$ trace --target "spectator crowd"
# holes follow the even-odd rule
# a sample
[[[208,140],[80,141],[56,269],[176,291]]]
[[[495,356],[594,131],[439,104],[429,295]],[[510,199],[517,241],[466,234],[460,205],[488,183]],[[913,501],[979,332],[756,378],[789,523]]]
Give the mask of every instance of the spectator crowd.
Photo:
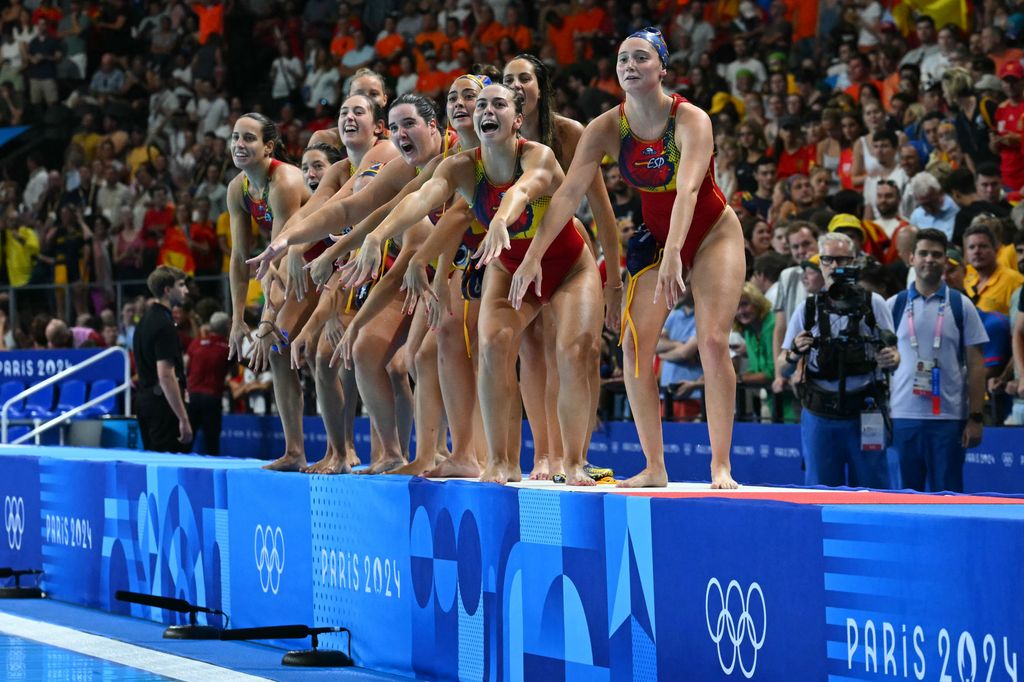
[[[931,3],[932,14],[914,14],[901,1],[847,0],[811,11],[795,0],[596,2],[444,0],[248,0],[187,2],[12,0],[0,12],[0,126],[29,126],[4,158],[0,190],[0,279],[8,296],[1,307],[6,347],[126,343],[145,307],[144,278],[159,264],[175,265],[196,278],[189,301],[174,311],[183,340],[206,338],[210,317],[228,304],[223,288],[230,242],[225,197],[235,171],[227,150],[234,122],[248,110],[262,111],[278,122],[288,153],[297,160],[314,132],[335,127],[341,94],[356,71],[366,67],[384,75],[392,96],[415,91],[441,101],[454,77],[482,64],[502,65],[519,52],[532,52],[555,69],[555,99],[561,113],[585,123],[621,100],[613,54],[624,35],[650,25],[663,32],[671,53],[662,86],[708,111],[715,129],[715,178],[741,219],[748,252],[748,275],[731,344],[741,371],[741,414],[774,421],[799,419],[800,406],[778,358],[796,306],[824,286],[818,237],[835,232],[851,237],[862,266],[861,284],[888,300],[913,282],[915,233],[933,227],[948,238],[945,283],[974,302],[989,340],[984,347],[987,423],[1024,423],[1024,318],[1016,317],[1024,260],[1024,63],[1024,2]],[[702,380],[691,300],[671,314],[658,348],[666,418],[700,419]],[[624,245],[642,221],[639,199],[613,165],[603,170]],[[608,389],[606,416],[629,416],[619,397],[621,354],[610,333],[601,367]],[[266,384],[250,376],[234,396],[266,395]],[[255,315],[263,301],[257,286],[248,299]]]

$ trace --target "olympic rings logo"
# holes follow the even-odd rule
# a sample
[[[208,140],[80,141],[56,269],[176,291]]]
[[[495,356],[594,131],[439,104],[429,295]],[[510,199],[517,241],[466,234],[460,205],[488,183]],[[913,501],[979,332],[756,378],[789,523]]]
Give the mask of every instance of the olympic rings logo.
[[[4,501],[5,528],[10,549],[21,549],[23,536],[25,528],[25,516],[24,499],[20,497],[5,496]]]
[[[766,632],[767,618],[766,606],[762,589],[757,582],[752,582],[745,595],[737,580],[730,581],[724,593],[721,584],[717,578],[712,578],[707,585],[705,600],[706,623],[709,634],[718,651],[718,657],[723,670],[727,675],[731,675],[738,661],[740,671],[748,680],[753,676],[756,668],[758,651],[763,647]],[[748,668],[744,661],[741,646],[748,639],[754,653]],[[750,609],[755,603],[753,598],[755,594],[760,602],[760,628],[755,622]],[[731,646],[730,662],[725,663],[722,650],[724,641],[728,650]],[[714,629],[712,625],[712,616],[717,611]],[[712,591],[718,593],[712,603]]]
[[[258,524],[255,529],[254,540],[254,551],[256,567],[259,573],[261,588],[264,593],[271,592],[276,595],[279,589],[285,561],[285,545],[282,531],[280,527],[263,526]]]

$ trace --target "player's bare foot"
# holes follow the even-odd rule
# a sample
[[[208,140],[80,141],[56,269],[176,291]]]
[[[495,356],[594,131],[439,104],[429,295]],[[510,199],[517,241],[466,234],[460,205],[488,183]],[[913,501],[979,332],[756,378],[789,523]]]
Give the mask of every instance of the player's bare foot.
[[[361,464],[361,460],[354,447],[348,449],[346,459],[349,467],[353,467],[357,466]]]
[[[534,467],[529,476],[529,480],[551,480],[552,474],[557,473],[561,469],[552,469],[547,455],[537,455],[534,460]]]
[[[294,472],[299,472],[307,467],[307,462],[304,454],[286,454],[281,457],[263,466],[262,468],[271,471]]]
[[[358,474],[365,474],[370,475],[387,473],[406,464],[406,460],[400,454],[395,456],[383,458],[372,463],[367,468],[354,472]]]
[[[732,477],[730,468],[727,466],[717,466],[713,464],[711,468],[711,489],[723,489],[725,490],[738,489],[739,485]]]
[[[455,458],[451,458],[441,462],[436,466],[425,474],[429,478],[476,478],[481,477],[481,468],[475,459],[465,460],[459,460]]]
[[[334,453],[331,453],[326,455],[319,461],[303,469],[303,473],[313,474],[330,475],[350,473],[351,468],[346,459]]]
[[[508,483],[509,477],[508,473],[502,465],[492,463],[488,465],[480,477],[480,482],[492,482],[502,484]]]
[[[390,470],[386,473],[414,476],[426,476],[428,471],[434,468],[437,462],[437,458],[429,456],[417,457],[417,458],[411,462]]]
[[[507,478],[507,482],[521,482],[523,477],[521,469],[517,462],[513,464],[506,466]]]
[[[565,469],[566,485],[583,487],[596,485],[595,481],[586,473],[582,464],[578,465],[567,465]]]
[[[625,488],[665,487],[668,481],[666,469],[662,468],[655,469],[648,467],[636,475],[618,483],[616,487]]]

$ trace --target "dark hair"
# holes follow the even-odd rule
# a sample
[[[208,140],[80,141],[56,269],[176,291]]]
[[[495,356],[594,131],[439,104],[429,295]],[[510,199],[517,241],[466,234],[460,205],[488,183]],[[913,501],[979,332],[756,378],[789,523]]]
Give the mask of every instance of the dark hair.
[[[413,93],[407,93],[398,97],[390,106],[389,112],[399,105],[406,104],[412,105],[415,109],[418,115],[428,124],[432,121],[436,121],[438,116],[436,107],[431,100],[421,95]]]
[[[756,257],[753,268],[754,273],[759,273],[763,275],[771,282],[776,282],[779,278],[782,271],[792,263],[791,258],[773,250]]]
[[[976,186],[974,174],[967,168],[961,167],[952,171],[942,180],[941,184],[942,190],[946,193],[952,195],[955,191],[965,195],[973,194],[976,190]]]
[[[503,87],[511,94],[515,112],[518,115],[522,115],[524,104],[524,98],[522,94],[513,88],[499,81],[491,84],[493,85]]]
[[[260,126],[261,138],[264,143],[270,142],[273,144],[271,157],[286,162],[290,161],[287,156],[277,125],[267,116],[259,112],[248,112],[238,118],[249,118],[256,121]]]
[[[386,123],[387,117],[385,109],[377,102],[365,94],[356,93],[348,95],[342,99],[341,105],[339,107],[339,112],[345,101],[352,97],[361,97],[365,99],[369,105],[369,106],[374,122],[381,121]]]
[[[856,216],[858,218],[862,218],[865,203],[862,193],[854,190],[848,190],[844,189],[839,191],[831,197],[830,204],[832,209],[838,214],[844,213]]]
[[[881,92],[877,86],[870,82],[866,82],[859,85],[858,93],[862,93],[865,89],[870,90],[873,94],[876,100],[880,103],[882,99]],[[882,107],[884,113],[884,107]]]
[[[921,124],[932,120],[945,121],[945,117],[942,113],[935,111],[931,111],[926,114],[921,120]]]
[[[927,228],[916,231],[914,238],[914,244],[915,248],[922,241],[928,241],[941,244],[944,252],[949,247],[949,241],[945,233],[940,230],[933,228]]]
[[[921,14],[916,18],[914,22],[915,26],[921,23],[928,23],[934,30],[935,26],[935,20],[930,16],[926,14]]]
[[[757,161],[755,165],[755,171],[759,170],[762,166],[767,165],[773,165],[777,167],[778,164],[775,158],[767,156],[761,156]]]
[[[757,224],[763,222],[771,227],[769,222],[763,217],[757,214],[748,216],[741,221],[742,230],[744,237],[747,241],[751,240]]]
[[[885,129],[874,132],[872,136],[872,141],[878,142],[887,141],[895,148],[898,148],[898,138],[895,132],[888,129]]]
[[[1024,229],[1020,229],[1014,233],[1013,242],[1015,246],[1018,245],[1024,244]]]
[[[340,151],[332,145],[322,142],[309,146],[304,150],[303,154],[310,151],[320,151],[327,157],[328,163],[332,165],[343,159],[343,157]]]
[[[481,77],[485,76],[490,79],[491,83],[498,83],[502,81],[502,70],[490,63],[473,63],[471,67],[473,75],[474,74]]]
[[[180,269],[172,266],[160,265],[147,277],[147,287],[155,298],[162,298],[167,287],[173,287],[177,281],[186,280],[186,274]]]
[[[987,161],[976,164],[977,176],[1001,177],[1001,172],[998,163],[990,161]]]
[[[963,244],[966,244],[968,237],[978,234],[985,236],[990,242],[993,248],[998,248],[999,242],[994,232],[988,225],[981,224],[971,226],[964,232],[963,239]]]
[[[548,66],[536,56],[526,53],[520,53],[510,61],[523,60],[531,64],[537,81],[539,92],[538,104],[539,132],[539,142],[549,147],[554,151],[556,158],[560,158],[560,145],[555,135],[555,112],[552,106],[554,99],[551,72]]]

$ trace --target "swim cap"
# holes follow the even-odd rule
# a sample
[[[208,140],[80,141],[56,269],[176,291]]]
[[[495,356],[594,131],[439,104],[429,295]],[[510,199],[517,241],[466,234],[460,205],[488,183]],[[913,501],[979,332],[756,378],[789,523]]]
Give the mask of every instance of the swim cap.
[[[639,38],[645,40],[651,44],[658,54],[663,67],[667,67],[669,58],[669,54],[667,46],[660,30],[653,27],[647,27],[630,35],[626,38]]]

